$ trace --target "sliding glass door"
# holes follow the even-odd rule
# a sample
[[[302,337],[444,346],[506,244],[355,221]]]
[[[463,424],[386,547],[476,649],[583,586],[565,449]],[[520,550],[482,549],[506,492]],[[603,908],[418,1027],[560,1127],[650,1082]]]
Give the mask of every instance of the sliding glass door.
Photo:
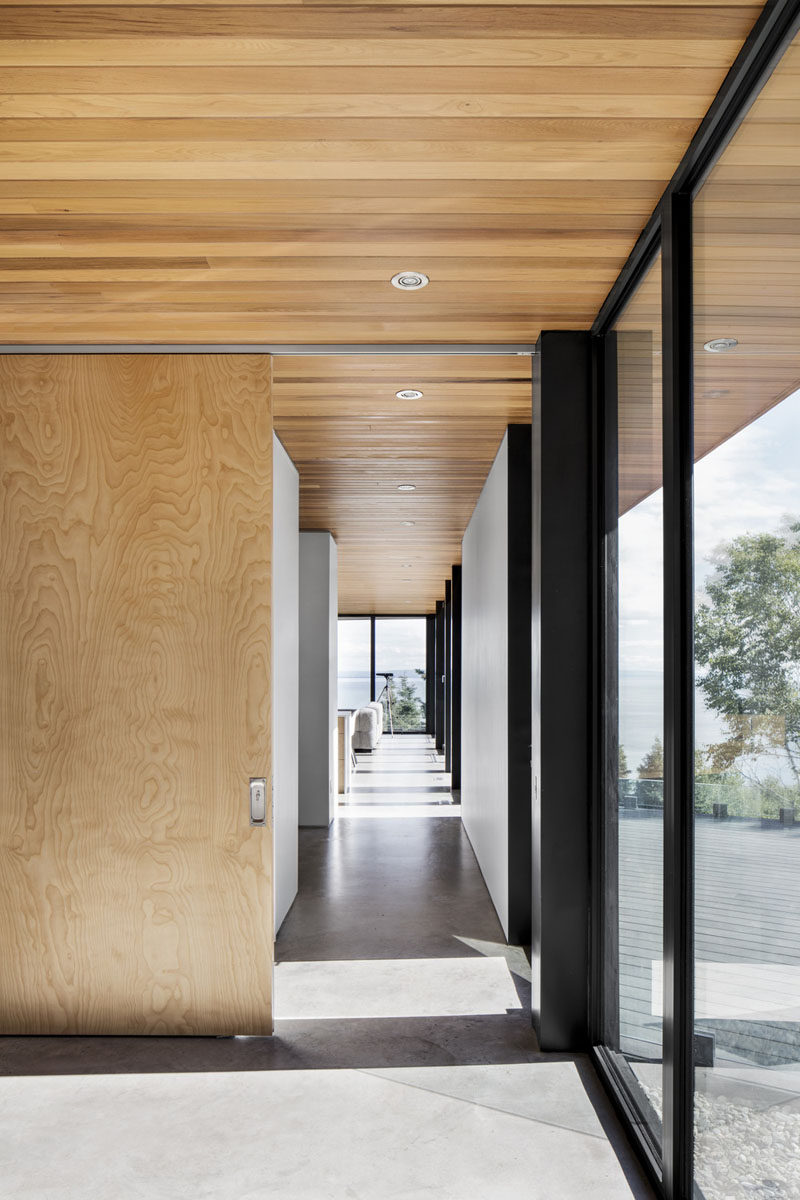
[[[693,209],[694,275],[694,591],[695,690],[694,885],[695,1178],[707,1200],[800,1196],[800,80],[800,43],[792,45],[695,197]]]
[[[597,558],[604,581],[598,679],[598,779],[595,948],[595,1060],[667,1200],[799,1200],[800,1189],[800,191],[800,5],[769,6],[732,82],[734,111],[727,125],[717,109],[717,150],[704,161],[699,150],[665,195],[629,283],[625,280],[597,341],[603,514]]]

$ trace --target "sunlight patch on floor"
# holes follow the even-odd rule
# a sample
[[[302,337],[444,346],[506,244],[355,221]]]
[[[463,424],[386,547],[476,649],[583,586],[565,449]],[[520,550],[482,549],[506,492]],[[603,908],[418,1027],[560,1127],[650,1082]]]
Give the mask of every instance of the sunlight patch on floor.
[[[456,935],[456,940],[485,956],[504,958],[511,973],[530,983],[532,977],[530,964],[522,947],[509,945],[499,942],[492,942]]]
[[[415,804],[357,805],[340,803],[336,810],[336,817],[349,820],[367,819],[426,818],[432,819],[449,818],[461,818],[461,805],[433,804]]]
[[[420,959],[296,962],[278,963],[275,969],[274,1003],[276,1020],[433,1017],[504,1014],[522,1007],[506,962],[502,957],[484,958],[432,958]]]

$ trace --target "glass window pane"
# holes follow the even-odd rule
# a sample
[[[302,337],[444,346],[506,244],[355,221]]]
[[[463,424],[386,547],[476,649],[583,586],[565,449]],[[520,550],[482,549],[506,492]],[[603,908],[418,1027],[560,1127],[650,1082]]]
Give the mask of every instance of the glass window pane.
[[[612,852],[607,873],[617,884],[616,903],[617,965],[615,995],[608,1000],[606,1028],[621,1069],[655,1142],[660,1142],[662,1037],[661,992],[663,941],[663,533],[661,393],[661,257],[655,260],[616,324],[618,499],[617,555],[618,717],[616,823],[606,838]]]
[[[370,701],[370,618],[340,618],[338,622],[338,707],[342,709],[358,708]]]
[[[697,1055],[695,1078],[695,1174],[706,1200],[800,1196],[800,470],[800,45],[790,49],[700,191],[694,206],[695,286],[695,641],[696,675],[695,772],[695,1024]]]
[[[426,621],[424,617],[414,618],[376,618],[375,696],[384,703],[384,731],[390,731],[390,706],[391,710],[391,728],[395,732],[425,732],[426,719]]]

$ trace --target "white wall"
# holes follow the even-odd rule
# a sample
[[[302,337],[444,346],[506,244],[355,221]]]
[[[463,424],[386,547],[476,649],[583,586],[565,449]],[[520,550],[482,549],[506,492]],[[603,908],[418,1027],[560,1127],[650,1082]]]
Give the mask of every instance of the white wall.
[[[508,765],[508,481],[509,475],[508,438],[506,434],[466,531],[462,542],[462,762],[461,793],[462,819],[504,931],[508,937],[509,858],[508,853],[509,802]]]
[[[303,826],[327,826],[334,816],[337,779],[337,628],[338,607],[337,547],[329,532],[300,532],[300,735],[299,758],[299,823]]]
[[[279,929],[297,893],[298,881],[299,611],[299,479],[297,470],[278,439],[273,438],[273,733],[275,933]]]

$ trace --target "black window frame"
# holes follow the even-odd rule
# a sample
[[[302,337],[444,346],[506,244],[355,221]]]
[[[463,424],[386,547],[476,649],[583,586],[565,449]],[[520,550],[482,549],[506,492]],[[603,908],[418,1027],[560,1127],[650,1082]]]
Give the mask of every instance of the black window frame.
[[[593,577],[595,581],[593,680],[595,719],[593,723],[593,833],[591,1016],[592,1059],[650,1176],[664,1200],[695,1200],[702,1195],[693,1180],[694,1047],[693,1020],[694,921],[693,770],[694,714],[692,479],[693,475],[692,219],[695,196],[790,43],[800,33],[800,0],[768,0],[755,25],[592,326],[593,361],[594,471]],[[616,878],[607,861],[610,813],[616,814],[616,761],[611,762],[614,739],[608,734],[617,714],[615,641],[616,595],[616,406],[614,324],[660,250],[662,257],[662,332],[664,507],[664,1082],[662,1145],[657,1146],[633,1089],[606,1041],[613,979],[608,954],[616,908]]]
[[[400,620],[420,620],[426,622],[426,648],[425,659],[426,681],[426,711],[425,726],[418,730],[394,730],[397,736],[407,734],[420,735],[428,732],[428,708],[429,700],[428,681],[432,678],[433,667],[429,635],[430,613],[406,612],[404,613],[385,613],[375,614],[341,613],[337,614],[337,621],[352,620],[370,621],[370,701],[376,701],[376,622],[389,619]]]

